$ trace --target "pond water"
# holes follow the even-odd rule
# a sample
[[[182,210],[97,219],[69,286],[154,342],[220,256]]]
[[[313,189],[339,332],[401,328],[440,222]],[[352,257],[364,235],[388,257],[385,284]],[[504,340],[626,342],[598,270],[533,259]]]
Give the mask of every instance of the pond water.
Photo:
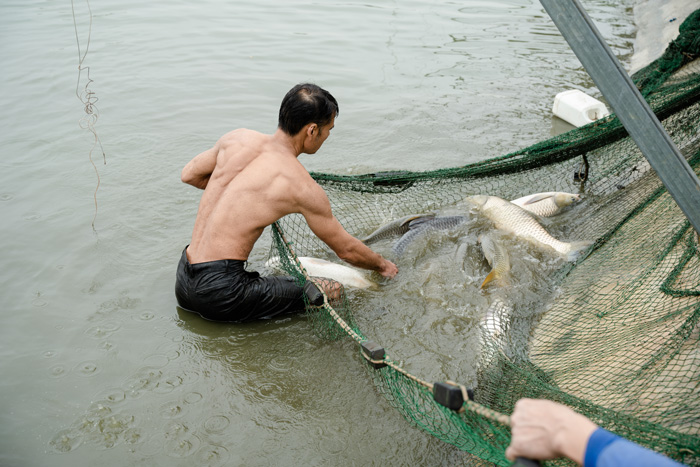
[[[56,2],[29,0],[0,5],[2,159],[3,264],[0,279],[3,303],[0,464],[9,466],[142,465],[454,465],[466,463],[464,453],[412,427],[375,391],[351,341],[325,341],[315,336],[303,316],[237,326],[207,322],[175,310],[174,268],[190,236],[200,192],[179,182],[181,167],[230,129],[242,126],[273,133],[280,99],[296,82],[313,81],[329,90],[339,100],[340,112],[333,135],[316,155],[299,158],[309,170],[347,174],[389,170],[423,170],[457,166],[505,154],[544,139],[567,126],[550,115],[554,94],[574,87],[597,97],[593,84],[537,0],[329,2],[249,0]],[[629,65],[635,33],[631,0],[582,2],[621,62]],[[445,331],[458,341],[460,328],[426,316],[408,318],[390,309],[371,323],[379,336],[406,333],[415,341],[438,342]],[[453,379],[469,356],[463,354],[436,368],[431,377]],[[270,241],[264,236],[251,257],[251,267],[261,267]],[[408,355],[414,368],[429,367],[433,355],[416,352]],[[431,287],[443,287],[446,280],[433,268]]]

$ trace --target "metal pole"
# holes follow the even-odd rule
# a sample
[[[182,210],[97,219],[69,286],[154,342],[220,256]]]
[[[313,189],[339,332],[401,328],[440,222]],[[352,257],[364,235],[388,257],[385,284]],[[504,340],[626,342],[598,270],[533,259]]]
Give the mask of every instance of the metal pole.
[[[618,61],[581,5],[578,0],[540,0],[545,9],[630,135],[697,232],[700,232],[700,181],[688,163],[672,141],[651,109]]]

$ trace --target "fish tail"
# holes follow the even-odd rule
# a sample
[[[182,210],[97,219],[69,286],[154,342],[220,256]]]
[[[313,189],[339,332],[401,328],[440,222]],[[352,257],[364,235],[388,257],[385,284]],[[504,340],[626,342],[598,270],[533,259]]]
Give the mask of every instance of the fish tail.
[[[497,279],[497,274],[495,269],[494,269],[490,271],[490,272],[482,283],[480,288],[483,288],[492,281]]]
[[[574,262],[581,258],[586,254],[588,249],[593,243],[589,241],[577,241],[569,244],[570,246],[566,255],[567,261]]]
[[[494,268],[489,273],[481,284],[481,288],[483,288],[492,282],[497,282],[501,286],[509,286],[510,282],[507,272],[499,272],[499,270]]]

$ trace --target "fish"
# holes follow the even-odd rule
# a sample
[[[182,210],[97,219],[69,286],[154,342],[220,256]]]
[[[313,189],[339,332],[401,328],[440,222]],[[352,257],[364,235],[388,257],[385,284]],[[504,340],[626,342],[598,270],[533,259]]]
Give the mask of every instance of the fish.
[[[430,231],[453,228],[465,222],[468,218],[467,216],[448,216],[434,217],[424,217],[411,221],[408,230],[396,243],[392,248],[392,252],[396,255],[401,255],[410,244],[418,237]]]
[[[453,257],[455,266],[457,266],[461,271],[465,272],[464,266],[465,260],[467,256],[468,252],[469,245],[465,242],[461,242],[457,248]]]
[[[510,326],[513,310],[512,306],[502,299],[497,297],[491,304],[484,316],[480,319],[479,326],[480,340],[484,346],[489,342],[496,341],[501,343]]]
[[[298,258],[300,262],[310,277],[320,277],[332,279],[340,283],[344,286],[353,288],[364,289],[377,286],[377,283],[368,278],[369,273],[352,267],[314,257],[305,257],[303,256]],[[279,257],[272,257],[266,262],[266,266],[274,269],[281,270]]]
[[[466,198],[466,201],[474,205],[485,215],[493,221],[496,228],[533,242],[539,246],[549,246],[555,250],[568,261],[574,261],[593,243],[588,241],[570,242],[572,243],[563,242],[551,236],[535,218],[533,214],[519,206],[501,198],[494,196],[478,195]]]
[[[562,192],[545,192],[526,196],[510,201],[514,204],[541,217],[550,217],[558,214],[566,208],[582,199],[581,195],[577,194]]]
[[[479,236],[478,239],[485,257],[492,269],[481,285],[481,288],[492,282],[502,285],[510,285],[509,276],[511,267],[510,260],[508,253],[504,247],[500,242],[496,242],[491,234],[486,233]]]
[[[509,334],[512,317],[514,309],[510,303],[502,299],[497,297],[492,302],[484,315],[479,321],[478,326],[478,337],[481,349],[477,365],[480,372],[488,372],[496,360],[499,353],[504,354],[508,349]]]
[[[503,358],[508,358],[513,352],[513,346],[512,323],[514,312],[513,304],[502,298],[496,297],[492,302],[484,315],[479,321],[478,328],[478,336],[480,347],[479,358],[477,362],[477,371],[481,374],[487,374],[492,371],[498,371],[498,367],[493,365],[499,361],[499,355]]]
[[[411,223],[417,220],[435,217],[436,213],[429,213],[425,214],[417,214],[409,215],[393,221],[380,227],[366,237],[360,240],[367,245],[383,239],[402,235],[409,231]]]

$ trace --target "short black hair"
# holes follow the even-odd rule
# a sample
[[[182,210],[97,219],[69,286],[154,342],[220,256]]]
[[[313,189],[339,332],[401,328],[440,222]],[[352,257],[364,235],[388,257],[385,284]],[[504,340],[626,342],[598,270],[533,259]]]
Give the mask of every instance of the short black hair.
[[[339,110],[337,101],[329,92],[314,84],[304,83],[295,86],[286,94],[282,101],[279,112],[278,127],[286,133],[293,136],[299,133],[306,124],[313,123],[323,126],[331,122],[334,116],[338,116]]]

